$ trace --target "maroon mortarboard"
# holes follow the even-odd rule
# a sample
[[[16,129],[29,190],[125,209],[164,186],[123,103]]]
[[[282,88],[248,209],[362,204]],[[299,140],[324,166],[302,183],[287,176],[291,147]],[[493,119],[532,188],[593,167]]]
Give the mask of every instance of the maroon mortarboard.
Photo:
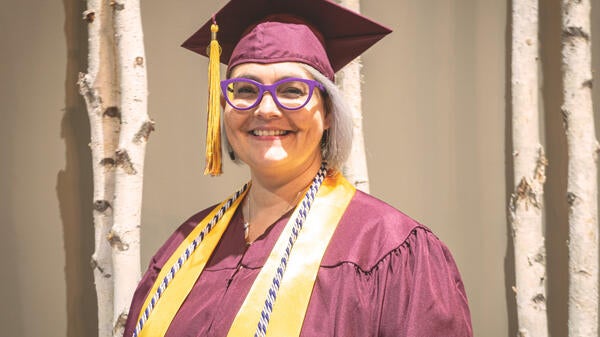
[[[332,80],[334,73],[350,62],[391,31],[391,30],[365,17],[328,0],[232,0],[213,16],[219,26],[218,39],[222,49],[221,62],[232,66],[247,62],[270,63],[286,61],[297,61],[310,64]],[[184,42],[182,46],[197,53],[207,56],[207,49],[211,40],[211,19]]]
[[[195,33],[183,43],[183,47],[209,57],[209,88],[207,146],[206,151],[207,166],[204,174],[217,175],[221,173],[220,123],[218,83],[219,79],[218,68],[219,61],[228,65],[230,69],[239,64],[252,62],[257,63],[298,62],[310,65],[330,79],[334,80],[334,74],[390,32],[391,30],[359,14],[328,0],[231,0]]]

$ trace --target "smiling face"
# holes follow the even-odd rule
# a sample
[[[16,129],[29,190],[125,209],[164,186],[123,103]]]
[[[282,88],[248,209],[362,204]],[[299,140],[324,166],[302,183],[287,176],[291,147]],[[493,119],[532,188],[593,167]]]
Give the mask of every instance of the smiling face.
[[[320,142],[324,131],[329,126],[322,94],[319,90],[315,89],[311,98],[305,106],[298,110],[286,110],[278,106],[269,93],[265,93],[260,104],[249,110],[236,110],[223,100],[224,114],[224,124],[229,142],[238,157],[250,167],[253,172],[269,174],[276,173],[290,173],[299,172],[320,166],[321,160]],[[247,63],[238,65],[231,72],[231,78],[249,78],[262,84],[269,85],[286,78],[293,77],[305,79],[312,79],[303,67],[296,63],[286,62],[282,63],[265,64]]]

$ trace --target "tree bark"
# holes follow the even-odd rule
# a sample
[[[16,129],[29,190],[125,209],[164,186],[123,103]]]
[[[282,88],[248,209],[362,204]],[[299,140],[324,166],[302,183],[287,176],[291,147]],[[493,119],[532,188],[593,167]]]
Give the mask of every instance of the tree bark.
[[[113,336],[122,336],[132,295],[137,285],[140,275],[140,232],[144,159],[147,140],[154,126],[147,113],[147,89],[146,66],[139,0],[112,0],[111,5],[113,10],[118,74],[120,89],[121,127],[118,147],[115,157],[115,188],[114,221],[109,237],[112,248],[112,257],[114,273],[114,319]]]
[[[112,19],[108,0],[87,0],[87,9],[83,14],[83,18],[88,24],[89,45],[87,74],[80,74],[79,83],[80,91],[85,100],[90,123],[93,181],[94,188],[93,197],[93,215],[95,231],[95,250],[91,258],[98,303],[98,337],[108,337],[112,335],[113,306],[113,276],[111,250],[107,237],[112,225],[112,209],[114,190],[114,173],[113,169],[114,155],[118,140],[119,128],[119,118],[117,105],[118,95],[114,84],[116,77],[114,63]]]
[[[352,109],[353,131],[353,140],[351,153],[343,169],[344,174],[347,178],[356,188],[368,193],[369,191],[369,183],[367,163],[364,141],[362,109],[361,84],[361,61],[359,56],[336,74],[336,82],[341,89],[344,97]],[[360,12],[360,0],[335,0],[340,4],[358,13]]]
[[[548,336],[546,305],[546,285],[545,252],[542,217],[543,209],[543,185],[545,181],[545,167],[547,163],[539,137],[538,76],[538,0],[513,0],[512,52],[511,67],[513,152],[514,170],[514,189],[510,203],[510,217],[512,222],[516,275],[516,286],[515,286],[518,322],[518,336],[543,337]]]
[[[590,27],[591,5],[590,0],[562,0],[562,49],[564,101],[562,108],[568,146],[568,192],[567,199],[569,206],[569,282],[569,337],[598,336],[598,234],[597,203],[597,159],[599,148],[595,133],[592,98],[591,45]]]

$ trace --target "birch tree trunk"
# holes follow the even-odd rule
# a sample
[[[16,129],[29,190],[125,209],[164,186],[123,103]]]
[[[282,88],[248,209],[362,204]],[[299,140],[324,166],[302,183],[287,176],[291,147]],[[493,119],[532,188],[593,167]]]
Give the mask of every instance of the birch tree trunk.
[[[512,55],[511,64],[513,154],[514,168],[514,188],[510,204],[510,216],[512,224],[515,257],[516,279],[515,287],[518,322],[518,337],[543,337],[548,336],[546,309],[546,285],[545,252],[542,217],[543,203],[543,185],[545,181],[545,167],[547,163],[540,140],[539,131],[538,92],[538,4],[537,0],[514,0],[512,11]]]
[[[114,223],[109,238],[112,248],[112,257],[114,273],[114,321],[113,336],[122,336],[132,295],[137,285],[140,275],[140,236],[142,189],[145,149],[148,137],[153,128],[153,124],[147,113],[147,89],[146,68],[139,0],[114,0],[110,3],[113,7],[118,76],[120,88],[121,127],[118,147],[115,160],[116,169],[115,186]]]
[[[119,110],[116,106],[118,98],[115,83],[116,77],[114,63],[112,19],[108,0],[87,0],[87,9],[83,14],[83,18],[88,22],[89,49],[87,74],[80,74],[79,83],[80,91],[85,100],[90,123],[92,161],[94,190],[93,197],[93,215],[95,231],[95,250],[91,259],[97,296],[98,310],[98,337],[110,337],[112,333],[113,307],[113,291],[111,247],[107,239],[108,234],[112,226],[112,209],[114,190],[114,153],[118,142],[119,126]]]
[[[562,0],[562,29],[563,41],[562,49],[564,101],[562,109],[568,144],[568,172],[569,236],[569,337],[598,336],[598,234],[597,203],[597,159],[599,147],[595,134],[592,100],[591,44],[590,27],[591,5],[590,0]]]
[[[336,74],[336,81],[341,89],[345,99],[352,108],[353,132],[353,141],[351,153],[343,169],[344,174],[347,178],[356,188],[368,193],[369,191],[369,182],[367,164],[364,142],[363,127],[361,89],[361,62],[359,57],[352,61]],[[360,12],[360,4],[359,0],[335,0],[340,4],[358,13]]]

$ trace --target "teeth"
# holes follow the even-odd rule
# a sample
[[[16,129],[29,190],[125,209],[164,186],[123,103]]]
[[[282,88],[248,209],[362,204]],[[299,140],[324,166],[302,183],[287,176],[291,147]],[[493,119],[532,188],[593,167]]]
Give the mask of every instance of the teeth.
[[[258,136],[276,136],[285,135],[287,132],[283,130],[253,130],[252,133],[253,135]]]

